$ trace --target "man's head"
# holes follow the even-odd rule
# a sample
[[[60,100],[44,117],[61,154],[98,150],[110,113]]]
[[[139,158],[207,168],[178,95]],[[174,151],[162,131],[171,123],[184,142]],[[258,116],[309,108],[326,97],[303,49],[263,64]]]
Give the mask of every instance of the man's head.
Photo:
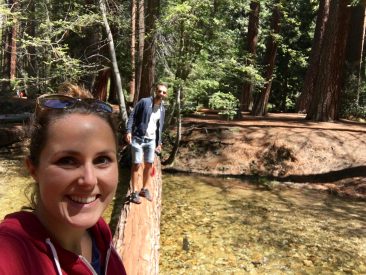
[[[163,100],[168,96],[167,91],[168,89],[166,84],[164,83],[159,83],[156,85],[155,94],[155,98],[162,100]]]

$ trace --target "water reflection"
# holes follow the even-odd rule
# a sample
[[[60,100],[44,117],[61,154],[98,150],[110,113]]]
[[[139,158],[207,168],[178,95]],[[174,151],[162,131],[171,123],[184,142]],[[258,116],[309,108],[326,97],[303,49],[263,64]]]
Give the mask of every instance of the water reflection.
[[[366,219],[365,210],[366,202],[354,202],[339,199],[318,191],[291,188],[280,186],[274,187],[270,190],[234,180],[226,180],[218,178],[210,178],[164,175],[161,231],[160,274],[366,274]]]

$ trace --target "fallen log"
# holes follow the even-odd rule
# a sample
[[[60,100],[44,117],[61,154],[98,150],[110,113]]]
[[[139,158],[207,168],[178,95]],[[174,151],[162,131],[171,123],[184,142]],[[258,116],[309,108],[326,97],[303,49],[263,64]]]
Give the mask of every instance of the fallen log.
[[[23,140],[25,136],[25,131],[24,127],[20,125],[17,125],[13,126],[11,125],[7,127],[0,127],[0,147],[6,147]]]
[[[160,223],[161,212],[162,180],[160,159],[157,157],[154,164],[155,168],[155,174],[152,181],[152,184],[149,189],[153,198],[152,203],[143,198],[141,204],[125,203],[121,211],[120,217],[116,228],[113,241],[116,249],[121,257],[128,274],[151,275],[157,275],[159,272]],[[139,190],[141,189],[142,183],[142,174],[139,177]],[[129,195],[131,188],[131,182],[128,194]]]
[[[0,122],[1,124],[6,123],[21,123],[26,121],[30,119],[31,115],[31,113],[22,113],[20,114],[1,114],[0,117]]]

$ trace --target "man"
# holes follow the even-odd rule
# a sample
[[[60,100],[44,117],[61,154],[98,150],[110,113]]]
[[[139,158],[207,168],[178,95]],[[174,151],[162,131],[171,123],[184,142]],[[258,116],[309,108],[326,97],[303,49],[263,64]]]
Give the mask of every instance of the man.
[[[163,105],[163,101],[167,96],[167,84],[160,83],[156,85],[154,96],[141,99],[136,105],[129,117],[127,125],[127,133],[125,137],[126,141],[131,144],[132,162],[131,175],[132,187],[133,189],[130,197],[130,201],[138,204],[142,202],[140,197],[145,197],[147,200],[152,201],[151,195],[148,189],[151,183],[155,151],[160,152],[162,141],[162,133],[165,115],[165,109]],[[140,192],[137,192],[138,184],[138,174],[144,160],[143,179],[143,186]]]

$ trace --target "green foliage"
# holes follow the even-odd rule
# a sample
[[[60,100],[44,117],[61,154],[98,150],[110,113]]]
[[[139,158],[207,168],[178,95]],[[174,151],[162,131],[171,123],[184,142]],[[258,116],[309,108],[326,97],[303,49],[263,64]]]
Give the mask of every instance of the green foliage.
[[[366,119],[366,81],[359,83],[358,77],[354,75],[350,76],[350,77],[345,89],[344,94],[342,98],[340,114],[343,117],[354,119]]]
[[[215,110],[219,110],[219,114],[224,116],[226,118],[232,120],[235,116],[237,113],[238,108],[238,104],[239,102],[237,98],[230,93],[217,92],[212,95],[212,96],[209,100],[209,107]]]
[[[105,45],[106,43],[104,29],[100,14],[98,3],[92,4],[86,4],[83,0],[69,1],[43,0],[30,2],[25,0],[19,0],[19,6],[16,12],[12,12],[0,5],[2,18],[6,16],[6,22],[20,22],[21,32],[18,32],[17,59],[17,79],[12,82],[12,89],[22,89],[26,87],[28,92],[35,90],[34,93],[43,93],[47,91],[53,91],[58,85],[66,80],[77,82],[81,80],[92,79],[109,62]],[[112,26],[125,27],[128,22],[118,19],[118,15],[110,18]],[[114,11],[119,14],[123,10],[114,5]],[[121,38],[117,45],[123,45]]]

